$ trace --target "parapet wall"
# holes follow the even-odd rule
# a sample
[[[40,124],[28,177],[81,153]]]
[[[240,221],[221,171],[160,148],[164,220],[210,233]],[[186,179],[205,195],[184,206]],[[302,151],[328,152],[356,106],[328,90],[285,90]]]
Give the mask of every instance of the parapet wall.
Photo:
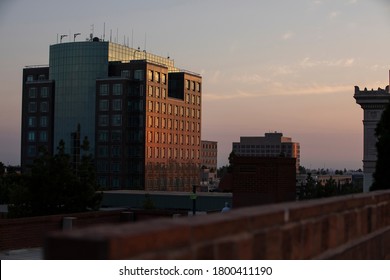
[[[172,219],[163,219],[137,223],[111,226],[100,226],[64,232],[52,233],[46,240],[44,252],[46,259],[390,259],[390,191],[380,191],[370,193],[299,202],[284,203],[239,209],[224,213],[217,213],[205,216],[187,217]]]

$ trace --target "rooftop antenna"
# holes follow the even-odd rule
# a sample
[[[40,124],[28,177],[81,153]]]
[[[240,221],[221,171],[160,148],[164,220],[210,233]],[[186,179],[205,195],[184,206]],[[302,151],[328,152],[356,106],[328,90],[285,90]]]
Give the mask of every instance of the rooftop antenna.
[[[117,44],[119,39],[118,36],[118,27],[117,29],[116,42]]]
[[[60,43],[62,43],[62,40],[63,38],[69,36],[65,34],[64,34],[60,36]]]
[[[132,28],[132,32],[131,43],[131,48],[133,48],[133,30]]]
[[[146,38],[146,33],[145,31],[145,35],[144,46],[144,51],[146,51],[146,40],[147,36]]]
[[[74,43],[76,38],[78,35],[81,35],[81,33],[75,33],[74,36]]]
[[[104,27],[103,30],[104,28],[103,33],[103,41],[105,41],[105,21],[104,23]]]
[[[112,42],[112,29],[110,29],[110,42]]]

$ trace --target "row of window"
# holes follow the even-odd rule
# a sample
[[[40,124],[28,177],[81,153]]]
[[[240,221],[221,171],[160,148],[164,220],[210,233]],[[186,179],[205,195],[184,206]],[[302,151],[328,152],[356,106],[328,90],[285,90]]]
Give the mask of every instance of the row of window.
[[[38,117],[33,116],[29,116],[28,119],[28,127],[37,127],[39,122],[39,127],[47,127],[48,125],[48,120],[47,116],[42,116],[38,118]]]
[[[38,110],[38,106],[40,112],[48,112],[49,109],[48,102],[29,102],[28,105],[28,112],[31,113],[36,113]]]
[[[187,80],[186,81],[186,89],[189,90],[199,92],[201,91],[201,84],[198,82]]]
[[[202,148],[204,149],[217,150],[217,145],[215,144],[202,144]]]
[[[35,141],[43,142],[47,142],[48,140],[48,132],[46,131],[28,131],[27,136],[28,143],[29,142],[37,142]],[[38,137],[39,135],[39,139]]]
[[[254,145],[234,144],[234,148],[237,149],[266,149],[275,149],[290,150],[292,149],[292,145]]]
[[[121,146],[115,145],[112,146],[99,144],[97,147],[97,157],[101,158],[116,157],[120,157],[126,153],[127,152],[123,150]],[[137,146],[138,145],[131,145],[133,146],[129,146],[127,151],[128,153],[126,157],[128,160],[127,156],[134,157],[143,157],[143,150],[141,145]]]
[[[148,110],[149,112],[153,112],[171,115],[175,115],[175,116],[196,118],[200,119],[201,111],[198,109],[190,108],[182,106],[175,105],[163,103],[164,102],[158,102],[148,101]]]
[[[148,81],[152,81],[158,83],[166,84],[167,80],[167,75],[165,73],[161,73],[157,71],[149,70],[148,71]]]
[[[144,79],[144,71],[142,70],[134,70],[134,74],[133,78],[136,80],[138,80],[143,81]],[[130,70],[122,70],[121,73],[121,77],[126,78],[131,78]]]
[[[148,127],[160,128],[164,129],[177,130],[185,131],[200,132],[200,123],[198,122],[194,122],[181,120],[166,118],[148,116]]]
[[[122,95],[123,93],[123,85],[121,84],[114,84],[112,85],[112,89],[111,91],[112,95]],[[108,84],[101,84],[99,88],[99,94],[103,96],[108,95],[109,95],[110,91],[110,85]]]
[[[217,156],[217,152],[210,152],[203,150],[202,151],[202,156],[205,157],[215,157]]]
[[[199,146],[200,144],[200,138],[198,135],[195,139],[195,136],[166,133],[155,132],[149,131],[147,141],[150,143],[161,143],[166,144],[164,143],[173,144],[190,145],[194,146],[195,145]]]
[[[114,111],[118,111],[122,110],[122,100],[120,99],[115,99],[111,101],[111,109]],[[99,100],[99,110],[102,111],[108,111],[110,108],[110,104],[109,100],[103,99],[104,100]]]
[[[173,159],[181,159],[185,160],[196,159],[200,160],[200,150],[188,149],[169,148],[153,147],[148,147],[147,152],[147,157],[150,158],[159,158],[166,159],[164,158]]]
[[[122,124],[122,115],[116,114],[118,115],[111,115],[111,118],[110,117],[109,115],[99,115],[98,120],[98,125],[101,126],[110,126],[108,125],[115,126],[121,126]],[[111,123],[110,124],[110,119],[111,119]]]
[[[27,80],[25,81],[29,82],[33,82],[34,80],[34,75],[28,75],[27,78]],[[38,74],[38,80],[43,81],[41,80],[46,80],[46,76],[44,74],[40,74],[39,76]]]
[[[29,87],[28,94],[29,98],[37,98],[39,92],[39,97],[42,98],[47,98],[48,96],[48,91],[49,93],[48,87],[43,87],[39,88],[31,87],[30,89]]]

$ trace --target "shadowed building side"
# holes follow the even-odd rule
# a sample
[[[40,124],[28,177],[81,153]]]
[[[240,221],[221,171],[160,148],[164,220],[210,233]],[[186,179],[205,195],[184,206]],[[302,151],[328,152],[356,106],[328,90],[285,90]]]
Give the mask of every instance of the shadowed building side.
[[[355,91],[354,98],[356,99],[356,103],[359,104],[364,111],[363,119],[364,139],[363,162],[364,183],[363,188],[364,192],[368,192],[373,182],[373,174],[376,168],[377,152],[376,148],[377,138],[375,134],[375,130],[379,121],[380,121],[382,114],[388,104],[390,99],[389,86],[384,89],[378,88],[378,90],[371,90],[369,91],[365,88],[364,90],[360,90],[358,86],[355,86]]]

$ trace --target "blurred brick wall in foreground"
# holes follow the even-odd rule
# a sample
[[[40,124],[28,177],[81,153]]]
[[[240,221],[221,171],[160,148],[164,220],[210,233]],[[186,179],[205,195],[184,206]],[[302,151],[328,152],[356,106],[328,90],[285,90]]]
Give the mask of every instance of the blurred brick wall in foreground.
[[[46,239],[44,251],[46,259],[390,259],[390,191],[380,191],[370,193],[299,202],[294,202],[243,208],[224,213],[217,213],[205,216],[186,217],[155,220],[144,222],[91,227],[83,229],[53,233]]]

